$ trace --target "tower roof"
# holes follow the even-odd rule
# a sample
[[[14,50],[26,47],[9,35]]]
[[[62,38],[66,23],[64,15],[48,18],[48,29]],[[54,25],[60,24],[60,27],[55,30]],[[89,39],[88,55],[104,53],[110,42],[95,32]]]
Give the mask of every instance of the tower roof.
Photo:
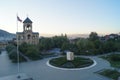
[[[22,22],[25,23],[32,23],[32,22],[28,17]]]

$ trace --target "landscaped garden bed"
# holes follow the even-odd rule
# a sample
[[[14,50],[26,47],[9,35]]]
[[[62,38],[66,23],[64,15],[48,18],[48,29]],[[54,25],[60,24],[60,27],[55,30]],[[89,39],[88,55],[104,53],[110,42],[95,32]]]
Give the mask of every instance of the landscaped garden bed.
[[[118,80],[119,76],[120,78],[120,73],[116,70],[106,69],[98,73],[101,75],[105,76],[109,78],[112,78],[114,80]]]
[[[50,64],[56,67],[65,68],[80,68],[87,67],[93,64],[93,60],[92,60],[88,58],[79,57],[75,57],[74,60],[69,61],[69,60],[66,59],[66,57],[60,57],[58,58],[54,58],[49,61]]]
[[[109,55],[100,57],[104,59],[105,59],[109,61],[112,67],[120,68],[120,54],[113,54]]]

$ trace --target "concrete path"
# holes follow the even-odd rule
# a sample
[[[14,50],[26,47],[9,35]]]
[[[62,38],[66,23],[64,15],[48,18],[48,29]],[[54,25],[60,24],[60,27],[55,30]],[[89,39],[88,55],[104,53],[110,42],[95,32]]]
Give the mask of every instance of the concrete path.
[[[23,54],[24,53],[19,52],[19,54],[27,60],[27,62],[30,62],[31,61],[28,57]]]
[[[97,63],[98,64],[93,67],[88,69],[78,70],[63,70],[57,69],[47,66],[46,62],[50,59],[52,58],[48,58],[36,61],[26,62],[20,63],[20,72],[25,73],[29,76],[30,76],[35,80],[111,80],[107,78],[99,75],[94,72],[96,72],[103,69],[109,69],[109,68],[111,69],[110,65],[107,61],[97,57],[90,57],[88,58],[94,59]],[[0,77],[1,77],[17,74],[17,64],[11,63],[10,60],[9,60],[7,55],[6,52],[2,52],[2,54],[0,56]]]
[[[0,80],[34,80],[25,74],[23,73],[21,73],[19,74],[13,75],[2,77],[1,76]]]

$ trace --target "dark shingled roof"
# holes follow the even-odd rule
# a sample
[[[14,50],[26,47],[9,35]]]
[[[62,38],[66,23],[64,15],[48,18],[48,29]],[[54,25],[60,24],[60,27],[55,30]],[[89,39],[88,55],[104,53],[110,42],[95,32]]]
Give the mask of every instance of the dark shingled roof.
[[[32,23],[32,22],[28,17],[22,22],[25,23]]]
[[[33,34],[40,34],[37,32],[33,32]]]
[[[16,34],[23,34],[23,32],[16,32]]]

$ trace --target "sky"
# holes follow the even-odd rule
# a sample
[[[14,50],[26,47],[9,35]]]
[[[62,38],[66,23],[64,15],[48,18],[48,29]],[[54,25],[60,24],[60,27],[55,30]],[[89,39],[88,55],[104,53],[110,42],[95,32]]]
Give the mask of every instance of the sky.
[[[0,29],[2,29],[12,33],[16,33],[17,29],[17,22],[16,17],[17,13],[18,15],[23,21],[28,17],[32,20],[33,24],[33,31],[35,32],[39,32],[40,34],[44,33],[45,34],[62,34],[60,33],[67,34],[87,34],[91,32],[96,32],[100,34],[117,33],[119,33],[120,31],[120,0],[0,0]],[[23,31],[23,23],[18,22],[18,30],[19,32]]]

